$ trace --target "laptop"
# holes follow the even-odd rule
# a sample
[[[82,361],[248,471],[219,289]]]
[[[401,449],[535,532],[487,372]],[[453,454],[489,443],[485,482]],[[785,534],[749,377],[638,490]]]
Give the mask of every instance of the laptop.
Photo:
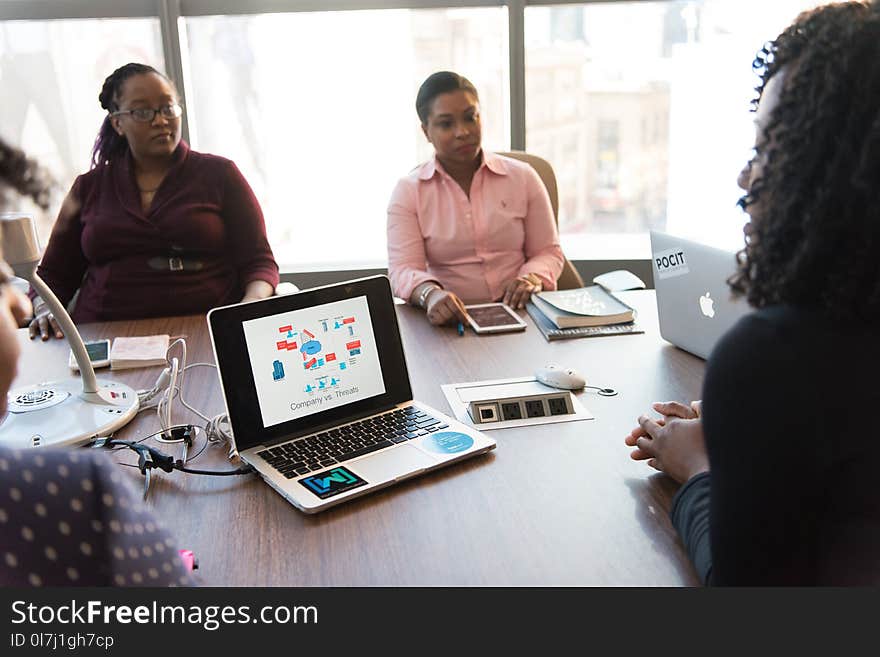
[[[398,482],[495,449],[496,441],[413,398],[389,280],[380,275],[302,291],[294,294],[213,309],[208,314],[208,324],[227,411],[238,453],[273,488],[302,512],[315,513]]]
[[[751,309],[744,297],[733,297],[727,281],[737,268],[736,253],[716,248],[659,231],[651,231],[652,261],[661,336],[676,346],[701,358],[707,358],[720,337]]]

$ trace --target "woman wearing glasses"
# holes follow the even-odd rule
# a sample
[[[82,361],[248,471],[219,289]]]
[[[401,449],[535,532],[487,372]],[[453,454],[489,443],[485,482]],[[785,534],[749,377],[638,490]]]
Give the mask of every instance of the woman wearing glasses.
[[[86,322],[199,313],[216,306],[271,296],[279,280],[278,269],[267,239],[262,212],[252,190],[233,162],[221,157],[194,152],[181,138],[181,107],[171,81],[150,66],[130,63],[114,71],[106,80],[98,99],[107,113],[94,146],[91,170],[76,179],[59,215],[38,272],[65,306],[79,290],[72,316],[75,322]],[[31,337],[62,337],[62,332],[40,298],[34,298],[35,316],[30,325]]]

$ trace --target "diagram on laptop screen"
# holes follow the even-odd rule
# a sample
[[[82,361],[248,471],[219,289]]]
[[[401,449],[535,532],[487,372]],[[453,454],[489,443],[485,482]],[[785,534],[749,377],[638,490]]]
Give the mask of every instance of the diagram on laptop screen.
[[[243,322],[243,327],[264,426],[270,426],[385,393],[385,388],[366,296],[355,298]]]

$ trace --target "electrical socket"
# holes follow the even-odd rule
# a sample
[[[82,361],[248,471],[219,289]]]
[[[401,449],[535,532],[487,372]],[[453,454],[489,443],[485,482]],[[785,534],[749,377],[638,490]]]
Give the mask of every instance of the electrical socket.
[[[544,406],[542,400],[526,400],[525,403],[526,414],[528,418],[541,417],[545,416]]]
[[[512,402],[508,403],[501,403],[503,420],[515,420],[522,419],[522,410],[519,402]]]
[[[564,397],[555,397],[547,399],[550,415],[564,415],[569,414],[568,406]]]

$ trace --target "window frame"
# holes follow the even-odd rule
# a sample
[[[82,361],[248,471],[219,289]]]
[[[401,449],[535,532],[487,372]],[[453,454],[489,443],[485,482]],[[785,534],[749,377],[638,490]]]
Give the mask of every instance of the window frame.
[[[0,21],[27,20],[125,18],[158,18],[167,73],[179,90],[182,104],[186,106],[181,39],[179,29],[180,21],[188,17],[250,15],[268,13],[284,13],[398,9],[422,9],[508,7],[508,25],[510,110],[510,150],[526,150],[525,21],[526,7],[651,2],[658,0],[251,0],[246,4],[236,0],[0,0]],[[590,281],[598,265],[607,268],[636,267],[650,275],[649,259],[633,258],[632,249],[626,249],[622,260],[588,259],[572,261],[586,279]],[[189,140],[189,125],[186,112],[182,118],[182,132],[184,139]]]

